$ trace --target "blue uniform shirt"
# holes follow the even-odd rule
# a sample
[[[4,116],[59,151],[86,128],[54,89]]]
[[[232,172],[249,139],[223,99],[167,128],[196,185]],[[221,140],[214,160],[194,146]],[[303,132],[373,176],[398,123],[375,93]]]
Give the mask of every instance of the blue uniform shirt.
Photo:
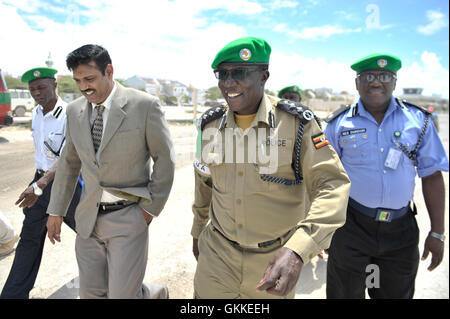
[[[380,126],[364,107],[360,98],[356,111],[353,104],[348,111],[344,112],[327,125],[325,134],[339,156],[351,180],[351,186],[350,197],[367,207],[374,208],[379,207],[397,209],[404,207],[413,199],[415,183],[416,169],[414,162],[402,152],[395,169],[386,166],[385,162],[391,148],[401,151],[395,142],[402,143],[409,151],[413,150],[420,136],[426,117],[425,113],[416,107],[407,106],[401,107],[393,97]],[[431,118],[417,153],[417,173],[420,178],[428,176],[437,171],[448,171],[449,165],[447,155]],[[396,131],[401,133],[399,138],[393,136]]]

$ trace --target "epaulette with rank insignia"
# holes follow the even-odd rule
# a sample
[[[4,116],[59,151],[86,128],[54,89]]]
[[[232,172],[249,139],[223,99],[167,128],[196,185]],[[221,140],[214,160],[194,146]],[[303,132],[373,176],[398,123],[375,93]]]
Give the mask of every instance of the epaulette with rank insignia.
[[[350,104],[346,105],[343,105],[339,108],[333,112],[328,115],[324,120],[326,123],[330,123],[332,121],[344,112],[349,110],[351,106]]]
[[[397,103],[402,107],[408,107],[406,106],[413,107],[414,107],[424,112],[425,114],[429,115],[433,114],[425,108],[421,106],[417,105],[411,103],[406,101],[407,100],[401,100],[397,98],[396,99]]]
[[[60,106],[58,106],[53,113],[53,116],[56,118],[58,118],[62,111],[62,107]]]
[[[311,120],[315,117],[313,112],[306,106],[298,102],[294,102],[289,100],[283,99],[277,103],[277,108],[278,108],[294,116],[299,118],[302,122],[304,124],[308,123]]]
[[[203,130],[206,125],[207,124],[219,118],[225,114],[225,108],[222,106],[217,106],[211,108],[204,112],[200,118],[199,119],[199,124],[198,124],[200,129]]]

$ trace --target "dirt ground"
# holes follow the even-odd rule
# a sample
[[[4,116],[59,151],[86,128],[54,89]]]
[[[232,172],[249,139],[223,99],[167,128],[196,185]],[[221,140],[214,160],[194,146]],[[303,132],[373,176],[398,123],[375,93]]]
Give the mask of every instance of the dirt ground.
[[[149,254],[145,282],[165,283],[169,288],[171,298],[192,298],[193,292],[192,286],[196,263],[191,251],[192,239],[190,232],[192,221],[191,205],[193,198],[194,188],[192,163],[195,143],[195,128],[189,124],[169,124],[177,155],[177,163],[174,184],[168,201],[161,215],[153,220],[150,229]],[[14,126],[0,129],[0,209],[10,220],[16,231],[20,232],[23,219],[23,212],[13,204],[30,181],[34,172],[34,149],[29,128]],[[62,232],[62,242],[54,246],[47,240],[45,245],[43,258],[35,286],[31,293],[31,298],[62,298],[66,299],[77,298],[78,294],[77,286],[78,270],[74,252],[75,234],[64,224]],[[420,263],[416,284],[416,298],[449,298],[448,239],[445,244],[445,255],[443,263],[433,272],[426,271],[431,259]],[[303,268],[300,279],[297,285],[295,299],[320,299],[325,297],[326,261],[315,258]],[[417,217],[421,233],[421,242],[419,247],[422,254],[424,240],[429,230],[429,221],[421,193],[421,181],[417,179],[415,198],[420,213]],[[14,253],[0,258],[0,291],[5,282],[14,257]],[[448,154],[448,115],[441,116],[441,135]],[[448,202],[448,173],[444,173],[444,177]],[[446,218],[446,228],[448,231],[448,218]]]

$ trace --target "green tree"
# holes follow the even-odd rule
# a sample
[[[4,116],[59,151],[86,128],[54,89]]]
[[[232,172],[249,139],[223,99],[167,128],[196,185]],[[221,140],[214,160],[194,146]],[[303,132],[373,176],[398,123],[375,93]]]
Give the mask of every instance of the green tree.
[[[23,82],[18,78],[13,77],[8,74],[4,74],[5,81],[8,88],[9,89],[28,89],[28,84]]]
[[[208,89],[205,95],[205,98],[208,100],[216,101],[218,99],[222,98],[222,95],[220,90],[217,85]]]
[[[59,94],[65,94],[67,93],[79,95],[80,93],[77,87],[75,82],[71,76],[60,76],[57,81],[58,83],[58,90]]]

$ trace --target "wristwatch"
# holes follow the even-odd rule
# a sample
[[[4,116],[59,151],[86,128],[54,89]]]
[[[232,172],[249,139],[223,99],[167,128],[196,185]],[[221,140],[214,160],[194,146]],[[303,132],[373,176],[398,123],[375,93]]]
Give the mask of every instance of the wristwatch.
[[[40,188],[39,187],[35,181],[32,185],[32,186],[34,190],[34,194],[38,196],[41,196],[43,194],[43,190]]]
[[[435,232],[430,231],[429,235],[433,237],[438,239],[443,242],[445,241],[445,235],[443,234],[439,234]]]

